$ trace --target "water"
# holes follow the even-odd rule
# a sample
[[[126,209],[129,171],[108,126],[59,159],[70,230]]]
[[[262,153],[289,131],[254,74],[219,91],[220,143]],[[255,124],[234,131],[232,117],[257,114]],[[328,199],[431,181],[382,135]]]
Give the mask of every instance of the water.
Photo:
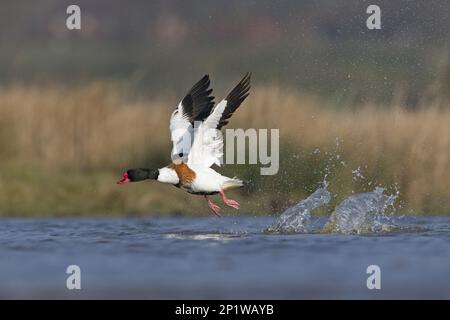
[[[375,233],[391,231],[397,228],[401,228],[400,226],[396,226],[392,218],[386,212],[389,207],[393,208],[397,195],[383,195],[384,189],[378,186],[373,192],[368,192],[354,195],[349,197],[340,203],[334,210],[329,220],[325,226],[323,231],[349,234],[354,233],[358,234],[369,233]]]
[[[331,194],[327,189],[327,185],[325,182],[324,186],[318,189],[306,199],[291,207],[284,211],[274,223],[266,229],[267,232],[272,233],[298,233],[312,231],[313,229],[310,225],[312,211],[328,203],[331,199]]]
[[[276,219],[269,217],[260,218],[233,216],[220,219],[212,217],[196,218],[175,218],[69,219],[0,219],[0,298],[271,298],[450,298],[450,219],[446,217],[405,217],[396,219],[395,223],[399,228],[394,231],[363,235],[313,232],[284,234],[263,232]],[[75,264],[81,266],[82,288],[79,292],[65,289],[67,265]],[[375,263],[381,267],[381,290],[368,290],[366,286],[366,267]],[[311,224],[323,227],[328,219],[314,218]]]
[[[388,208],[394,209],[393,205],[398,195],[384,195],[384,188],[378,187],[373,191],[354,195],[349,197],[336,206],[330,217],[325,225],[319,228],[311,224],[311,215],[314,210],[329,203],[332,197],[331,193],[327,189],[326,181],[323,186],[310,195],[310,196],[284,211],[276,221],[265,230],[269,233],[294,233],[319,232],[353,234],[362,234],[386,232],[397,230],[405,230],[411,228],[407,226],[399,226],[395,225],[393,217],[386,212]]]

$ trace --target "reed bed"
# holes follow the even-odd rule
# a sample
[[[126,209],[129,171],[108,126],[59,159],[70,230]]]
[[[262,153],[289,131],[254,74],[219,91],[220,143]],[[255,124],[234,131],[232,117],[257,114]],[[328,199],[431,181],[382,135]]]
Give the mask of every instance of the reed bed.
[[[82,87],[70,88],[59,86],[8,86],[0,89],[0,214],[5,215],[128,214],[205,213],[202,200],[194,201],[177,190],[151,184],[120,189],[112,182],[125,168],[137,166],[163,166],[169,161],[170,141],[168,122],[171,111],[178,102],[174,95],[153,99],[131,96],[116,86],[103,83],[93,83]],[[232,126],[243,128],[280,128],[280,173],[272,177],[260,177],[254,167],[247,165],[236,170],[251,181],[252,188],[246,189],[238,196],[248,207],[247,213],[266,213],[280,210],[299,198],[307,195],[329,172],[330,187],[337,196],[336,201],[354,192],[369,190],[378,184],[400,191],[399,212],[426,214],[450,213],[450,108],[434,102],[426,103],[413,111],[405,109],[400,102],[390,106],[379,106],[368,103],[351,109],[339,109],[329,104],[325,105],[320,99],[277,87],[254,87],[249,98],[233,117]],[[172,202],[162,201],[167,193],[175,198]],[[354,172],[358,167],[360,174],[355,176]]]

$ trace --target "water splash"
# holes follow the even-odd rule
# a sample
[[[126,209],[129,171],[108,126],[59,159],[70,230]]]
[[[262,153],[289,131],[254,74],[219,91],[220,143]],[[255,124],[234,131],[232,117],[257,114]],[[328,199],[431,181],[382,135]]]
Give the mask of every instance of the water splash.
[[[332,232],[348,234],[360,234],[367,233],[388,232],[394,230],[396,226],[392,223],[391,218],[386,212],[388,208],[393,206],[398,194],[392,195],[383,195],[384,189],[378,186],[374,191],[370,192],[357,194],[349,197],[341,202],[335,209],[331,215],[329,220],[323,229],[323,232]]]
[[[352,177],[353,181],[364,180],[366,180],[366,178],[362,173],[362,172],[360,165],[357,169],[353,170],[352,171]]]
[[[263,232],[280,234],[317,232],[328,233],[357,234],[370,234],[394,232],[415,232],[424,230],[413,227],[400,225],[390,209],[394,209],[394,204],[399,194],[398,192],[392,195],[384,195],[384,188],[378,187],[373,191],[350,196],[337,205],[323,228],[313,227],[311,215],[313,210],[329,203],[332,197],[331,193],[327,189],[327,184],[324,182],[324,186],[318,189],[306,199],[302,200],[296,205],[285,210],[276,221],[263,231]]]
[[[306,199],[301,201],[296,205],[285,210],[275,222],[265,229],[265,232],[274,233],[295,233],[318,232],[352,234],[361,234],[385,232],[390,232],[407,229],[394,224],[394,216],[388,213],[388,208],[392,208],[399,194],[397,184],[395,187],[397,192],[393,195],[384,195],[384,188],[376,187],[374,191],[357,194],[352,190],[352,195],[341,202],[334,210],[325,226],[319,230],[316,224],[311,222],[311,215],[313,210],[330,202],[332,195],[327,189],[328,185],[327,181],[332,173],[342,167],[347,167],[347,163],[342,158],[340,151],[343,140],[336,136],[334,151],[325,151],[324,154],[327,160],[324,169],[324,178],[323,187],[318,189]],[[364,189],[376,184],[376,181],[372,181],[364,175],[361,166],[356,169],[346,168],[351,170],[352,180],[356,183],[363,183],[366,185]],[[311,153],[316,155],[321,153],[321,149],[317,148]],[[363,167],[367,170],[367,164]],[[313,223],[317,227],[312,227]]]
[[[306,199],[303,200],[284,211],[275,222],[264,231],[271,233],[299,233],[311,231],[309,227],[311,219],[311,212],[315,209],[328,203],[331,199],[331,195],[327,188],[327,184],[325,181],[323,187],[319,188]]]

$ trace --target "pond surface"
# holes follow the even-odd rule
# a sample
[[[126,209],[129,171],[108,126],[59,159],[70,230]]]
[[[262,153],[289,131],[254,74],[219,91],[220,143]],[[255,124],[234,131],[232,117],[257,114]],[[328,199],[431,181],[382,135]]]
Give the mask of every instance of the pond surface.
[[[220,219],[212,217],[198,218],[153,218],[81,219],[77,218],[33,219],[0,219],[0,298],[235,298],[293,299],[313,298],[450,298],[450,217],[409,217],[397,219],[396,223],[407,227],[377,234],[353,235],[314,232],[291,234],[275,234],[264,232],[276,219],[269,217],[256,218],[234,216]],[[66,267],[77,264],[81,269],[81,290],[67,290],[66,285]],[[366,285],[367,275],[366,270],[369,265],[378,265],[381,269],[381,290],[368,290]],[[326,220],[317,219],[311,223],[317,225],[325,224]]]

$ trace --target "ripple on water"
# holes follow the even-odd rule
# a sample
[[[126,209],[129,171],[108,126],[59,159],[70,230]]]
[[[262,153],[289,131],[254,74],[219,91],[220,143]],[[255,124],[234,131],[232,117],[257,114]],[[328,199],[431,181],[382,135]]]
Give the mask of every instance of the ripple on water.
[[[165,235],[165,237],[169,239],[188,240],[193,240],[200,241],[209,240],[220,241],[224,242],[233,240],[242,239],[244,235],[234,234],[212,233],[170,233]]]

